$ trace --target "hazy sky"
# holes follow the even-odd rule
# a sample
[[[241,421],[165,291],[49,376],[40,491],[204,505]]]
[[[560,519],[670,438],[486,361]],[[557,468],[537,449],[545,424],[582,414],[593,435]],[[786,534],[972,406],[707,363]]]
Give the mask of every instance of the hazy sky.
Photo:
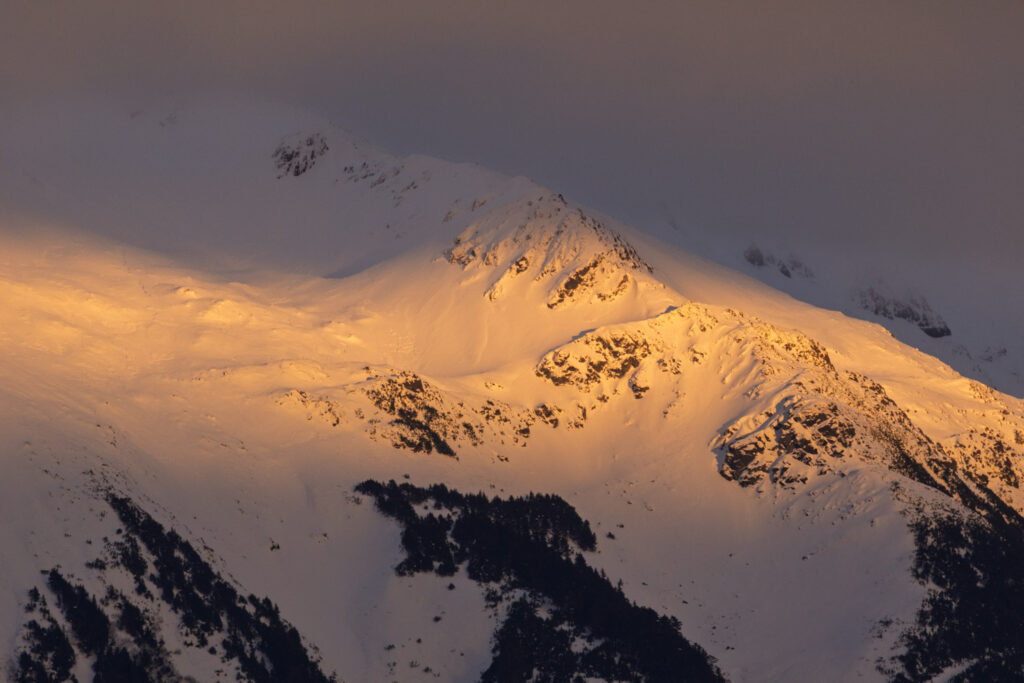
[[[0,5],[0,98],[26,100],[80,92],[137,100],[155,97],[183,100],[202,90],[238,90],[307,105],[392,151],[475,161],[509,173],[522,173],[585,203],[652,229],[672,222],[682,230],[778,235],[798,244],[862,249],[867,256],[899,252],[920,259],[966,255],[975,264],[1016,264],[1024,249],[1024,2],[718,2],[562,0],[502,2],[439,0],[284,2],[241,1],[185,2],[4,0]]]

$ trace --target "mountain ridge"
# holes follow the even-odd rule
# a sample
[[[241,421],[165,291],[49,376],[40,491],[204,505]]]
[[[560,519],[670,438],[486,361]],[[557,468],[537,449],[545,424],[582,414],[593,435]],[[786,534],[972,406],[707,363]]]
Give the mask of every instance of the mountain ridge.
[[[15,490],[5,503],[4,545],[27,550],[5,561],[1,638],[13,658],[27,649],[19,630],[40,570],[82,578],[111,531],[106,496],[112,490],[172,529],[241,594],[268,596],[329,670],[349,680],[477,680],[529,632],[550,643],[576,628],[549,616],[559,603],[504,585],[505,613],[488,610],[488,590],[461,569],[448,577],[392,572],[406,560],[403,533],[355,489],[362,481],[405,481],[408,493],[437,482],[461,494],[506,500],[531,493],[556,495],[590,524],[599,542],[585,563],[630,602],[672,622],[732,680],[819,680],[839,676],[918,681],[945,671],[999,671],[1015,665],[986,654],[984,643],[954,651],[932,636],[972,623],[955,609],[937,617],[927,600],[972,607],[963,584],[938,576],[929,560],[955,548],[1001,581],[1010,566],[986,549],[1003,537],[1013,546],[1023,504],[1024,402],[961,377],[943,363],[899,342],[881,327],[802,304],[736,273],[685,254],[529,182],[417,157],[401,160],[332,135],[331,129],[264,112],[266,121],[221,140],[202,182],[223,178],[228,196],[188,210],[234,220],[253,218],[252,237],[273,229],[303,243],[287,254],[314,253],[297,268],[242,267],[251,256],[207,270],[96,238],[43,235],[29,242],[6,230],[0,272],[4,469]],[[75,214],[77,198],[100,185],[5,199],[30,227]],[[163,185],[161,204],[190,196],[193,180],[169,182],[211,149],[168,146],[156,172],[133,183]],[[179,116],[168,125],[133,118],[131,136],[164,135],[209,143],[201,123],[224,114],[215,110]],[[167,649],[179,674],[199,676],[217,661],[185,645]],[[172,613],[158,612],[167,643],[188,628]],[[87,680],[96,656],[79,653],[79,680]],[[83,217],[117,217],[116,207],[84,208]],[[222,670],[258,680],[238,664]],[[280,236],[257,247],[272,251],[285,240]],[[283,139],[301,143],[275,156]],[[443,541],[470,548],[472,536]],[[282,206],[259,216],[268,199]],[[102,579],[87,588],[102,597]]]

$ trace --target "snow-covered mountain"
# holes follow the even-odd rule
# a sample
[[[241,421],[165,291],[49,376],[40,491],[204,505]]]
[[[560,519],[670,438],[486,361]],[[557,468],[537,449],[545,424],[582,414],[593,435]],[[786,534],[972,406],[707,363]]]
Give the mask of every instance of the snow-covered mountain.
[[[4,485],[0,596],[0,632],[6,677],[16,680],[445,680],[979,680],[1022,675],[1020,561],[1024,551],[1024,402],[961,375],[877,325],[803,303],[746,276],[689,254],[522,179],[422,157],[396,158],[313,116],[267,105],[218,103],[157,113],[102,107],[6,113],[0,135],[0,369],[0,464]]]
[[[996,287],[988,291],[964,290],[958,275],[937,267],[925,273],[898,273],[889,265],[858,263],[847,254],[817,254],[813,260],[797,255],[780,256],[778,251],[752,244],[741,250],[719,244],[705,250],[709,258],[742,271],[801,300],[881,324],[902,341],[941,359],[963,374],[1018,397],[1024,396],[1024,311],[1013,290],[1006,292]],[[939,309],[931,303],[935,297],[944,302]]]

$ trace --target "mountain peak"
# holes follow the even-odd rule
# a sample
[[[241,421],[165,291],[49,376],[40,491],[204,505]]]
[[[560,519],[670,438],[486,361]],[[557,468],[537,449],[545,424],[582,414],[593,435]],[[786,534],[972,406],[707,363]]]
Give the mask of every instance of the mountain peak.
[[[549,309],[583,301],[604,302],[615,300],[631,289],[661,287],[652,277],[653,268],[641,258],[634,247],[599,220],[586,214],[583,209],[570,206],[560,195],[548,194],[523,200],[472,223],[457,237],[445,253],[447,260],[468,270],[483,270],[490,281],[485,294],[491,302],[506,297],[523,286],[535,285],[543,288],[545,303]]]

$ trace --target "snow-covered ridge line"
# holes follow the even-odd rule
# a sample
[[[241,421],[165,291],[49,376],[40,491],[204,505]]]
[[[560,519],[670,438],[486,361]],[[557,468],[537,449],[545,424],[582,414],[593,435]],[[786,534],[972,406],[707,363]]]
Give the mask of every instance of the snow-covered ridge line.
[[[968,292],[949,285],[958,279],[948,277],[948,266],[914,274],[900,272],[872,262],[855,263],[834,255],[819,253],[811,270],[810,263],[794,253],[785,258],[757,244],[744,249],[717,253],[714,259],[749,273],[766,283],[814,305],[841,310],[849,315],[879,322],[903,341],[943,360],[965,375],[1019,397],[1024,395],[1024,348],[1019,341],[1024,335],[1020,322],[1023,318],[1014,312],[1015,298],[999,288]]]

